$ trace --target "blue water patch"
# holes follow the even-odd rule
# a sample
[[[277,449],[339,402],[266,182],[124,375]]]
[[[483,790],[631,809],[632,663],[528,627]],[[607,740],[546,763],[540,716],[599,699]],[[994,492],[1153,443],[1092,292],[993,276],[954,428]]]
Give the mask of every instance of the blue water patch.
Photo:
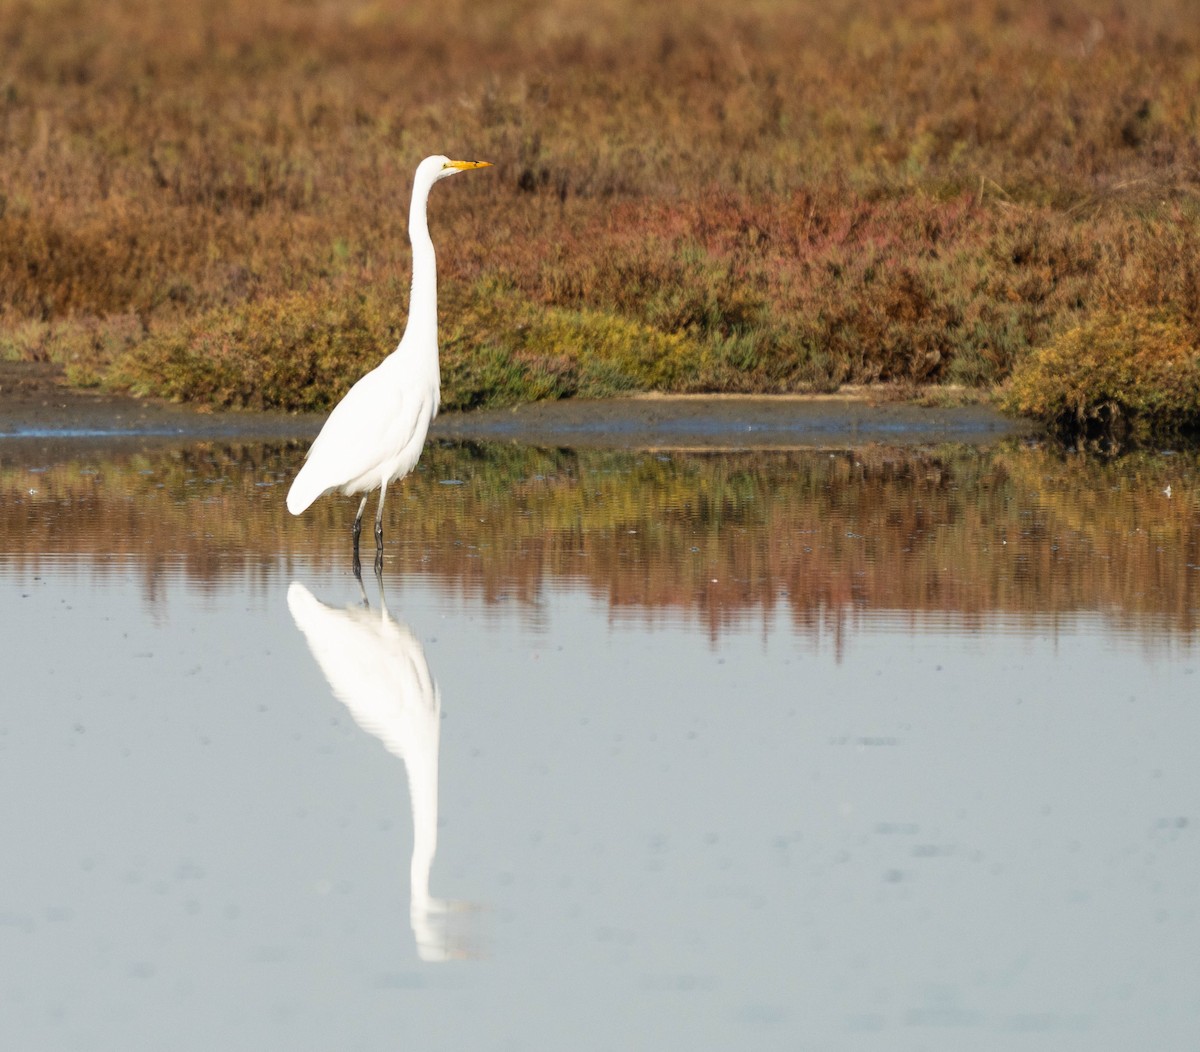
[[[184,433],[180,428],[149,428],[115,429],[83,428],[76,429],[52,427],[42,428],[20,428],[13,431],[0,431],[0,439],[22,439],[27,438],[40,439],[63,438],[158,437],[179,435]]]

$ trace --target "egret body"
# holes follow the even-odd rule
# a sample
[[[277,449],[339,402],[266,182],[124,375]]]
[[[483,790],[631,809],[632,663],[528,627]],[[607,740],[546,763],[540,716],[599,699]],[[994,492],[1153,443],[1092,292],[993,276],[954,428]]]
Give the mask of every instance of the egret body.
[[[383,510],[388,484],[408,474],[416,466],[432,419],[436,416],[441,395],[437,337],[436,258],[427,223],[427,198],[434,183],[459,172],[489,166],[488,162],[451,160],[440,155],[425,158],[416,169],[409,218],[409,234],[412,247],[413,273],[408,322],[399,346],[377,367],[359,379],[335,407],[308,452],[304,464],[288,492],[287,507],[294,516],[303,513],[320,495],[337,490],[347,494],[364,494],[353,527],[354,552],[357,561],[362,518],[371,490],[380,489],[375,525],[377,561],[381,559]]]

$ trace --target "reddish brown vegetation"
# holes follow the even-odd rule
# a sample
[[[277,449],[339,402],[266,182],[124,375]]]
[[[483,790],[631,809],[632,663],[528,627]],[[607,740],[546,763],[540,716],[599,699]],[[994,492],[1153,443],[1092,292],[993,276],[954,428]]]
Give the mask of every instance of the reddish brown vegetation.
[[[308,405],[329,400],[386,351],[404,318],[407,184],[417,159],[434,150],[488,158],[496,171],[438,194],[431,209],[442,269],[449,405],[653,387],[687,390],[798,390],[873,380],[994,385],[1031,351],[1094,315],[1130,309],[1160,311],[1192,345],[1200,328],[1197,220],[1200,182],[1200,24],[1190,0],[1065,0],[1036,6],[1000,0],[831,0],[700,0],[683,6],[566,0],[540,5],[443,0],[391,6],[268,0],[253,5],[0,0],[0,353],[68,362],[75,382],[102,382],[224,404]],[[311,351],[347,315],[367,319],[334,354]]]

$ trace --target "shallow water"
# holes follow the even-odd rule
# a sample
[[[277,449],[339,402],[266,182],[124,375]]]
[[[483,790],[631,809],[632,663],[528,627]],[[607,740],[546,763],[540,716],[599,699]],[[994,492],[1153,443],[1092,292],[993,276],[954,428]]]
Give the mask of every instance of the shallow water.
[[[1023,446],[712,455],[539,452],[514,447],[436,446],[390,508],[382,583],[349,574],[349,500],[327,500],[296,521],[281,506],[299,448],[213,445],[117,451],[15,442],[0,444],[0,599],[6,674],[0,717],[0,833],[8,850],[0,881],[0,1043],[18,1049],[885,1048],[1183,1048],[1200,1037],[1199,677],[1200,505],[1193,453],[1094,461]]]

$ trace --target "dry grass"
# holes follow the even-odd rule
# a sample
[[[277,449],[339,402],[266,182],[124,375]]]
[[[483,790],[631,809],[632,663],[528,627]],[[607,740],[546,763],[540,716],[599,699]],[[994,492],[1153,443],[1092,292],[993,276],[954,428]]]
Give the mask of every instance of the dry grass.
[[[872,381],[996,384],[1027,354],[1103,310],[1167,311],[1194,346],[1200,327],[1200,25],[1190,0],[1067,0],[1039,6],[1000,0],[712,0],[644,6],[630,0],[385,4],[263,0],[256,5],[0,0],[0,354],[65,362],[73,379],[232,405],[325,405],[391,347],[404,319],[408,262],[405,222],[410,171],[426,152],[489,158],[497,168],[437,190],[430,206],[441,271],[444,351],[449,405],[631,389],[793,391]]]

